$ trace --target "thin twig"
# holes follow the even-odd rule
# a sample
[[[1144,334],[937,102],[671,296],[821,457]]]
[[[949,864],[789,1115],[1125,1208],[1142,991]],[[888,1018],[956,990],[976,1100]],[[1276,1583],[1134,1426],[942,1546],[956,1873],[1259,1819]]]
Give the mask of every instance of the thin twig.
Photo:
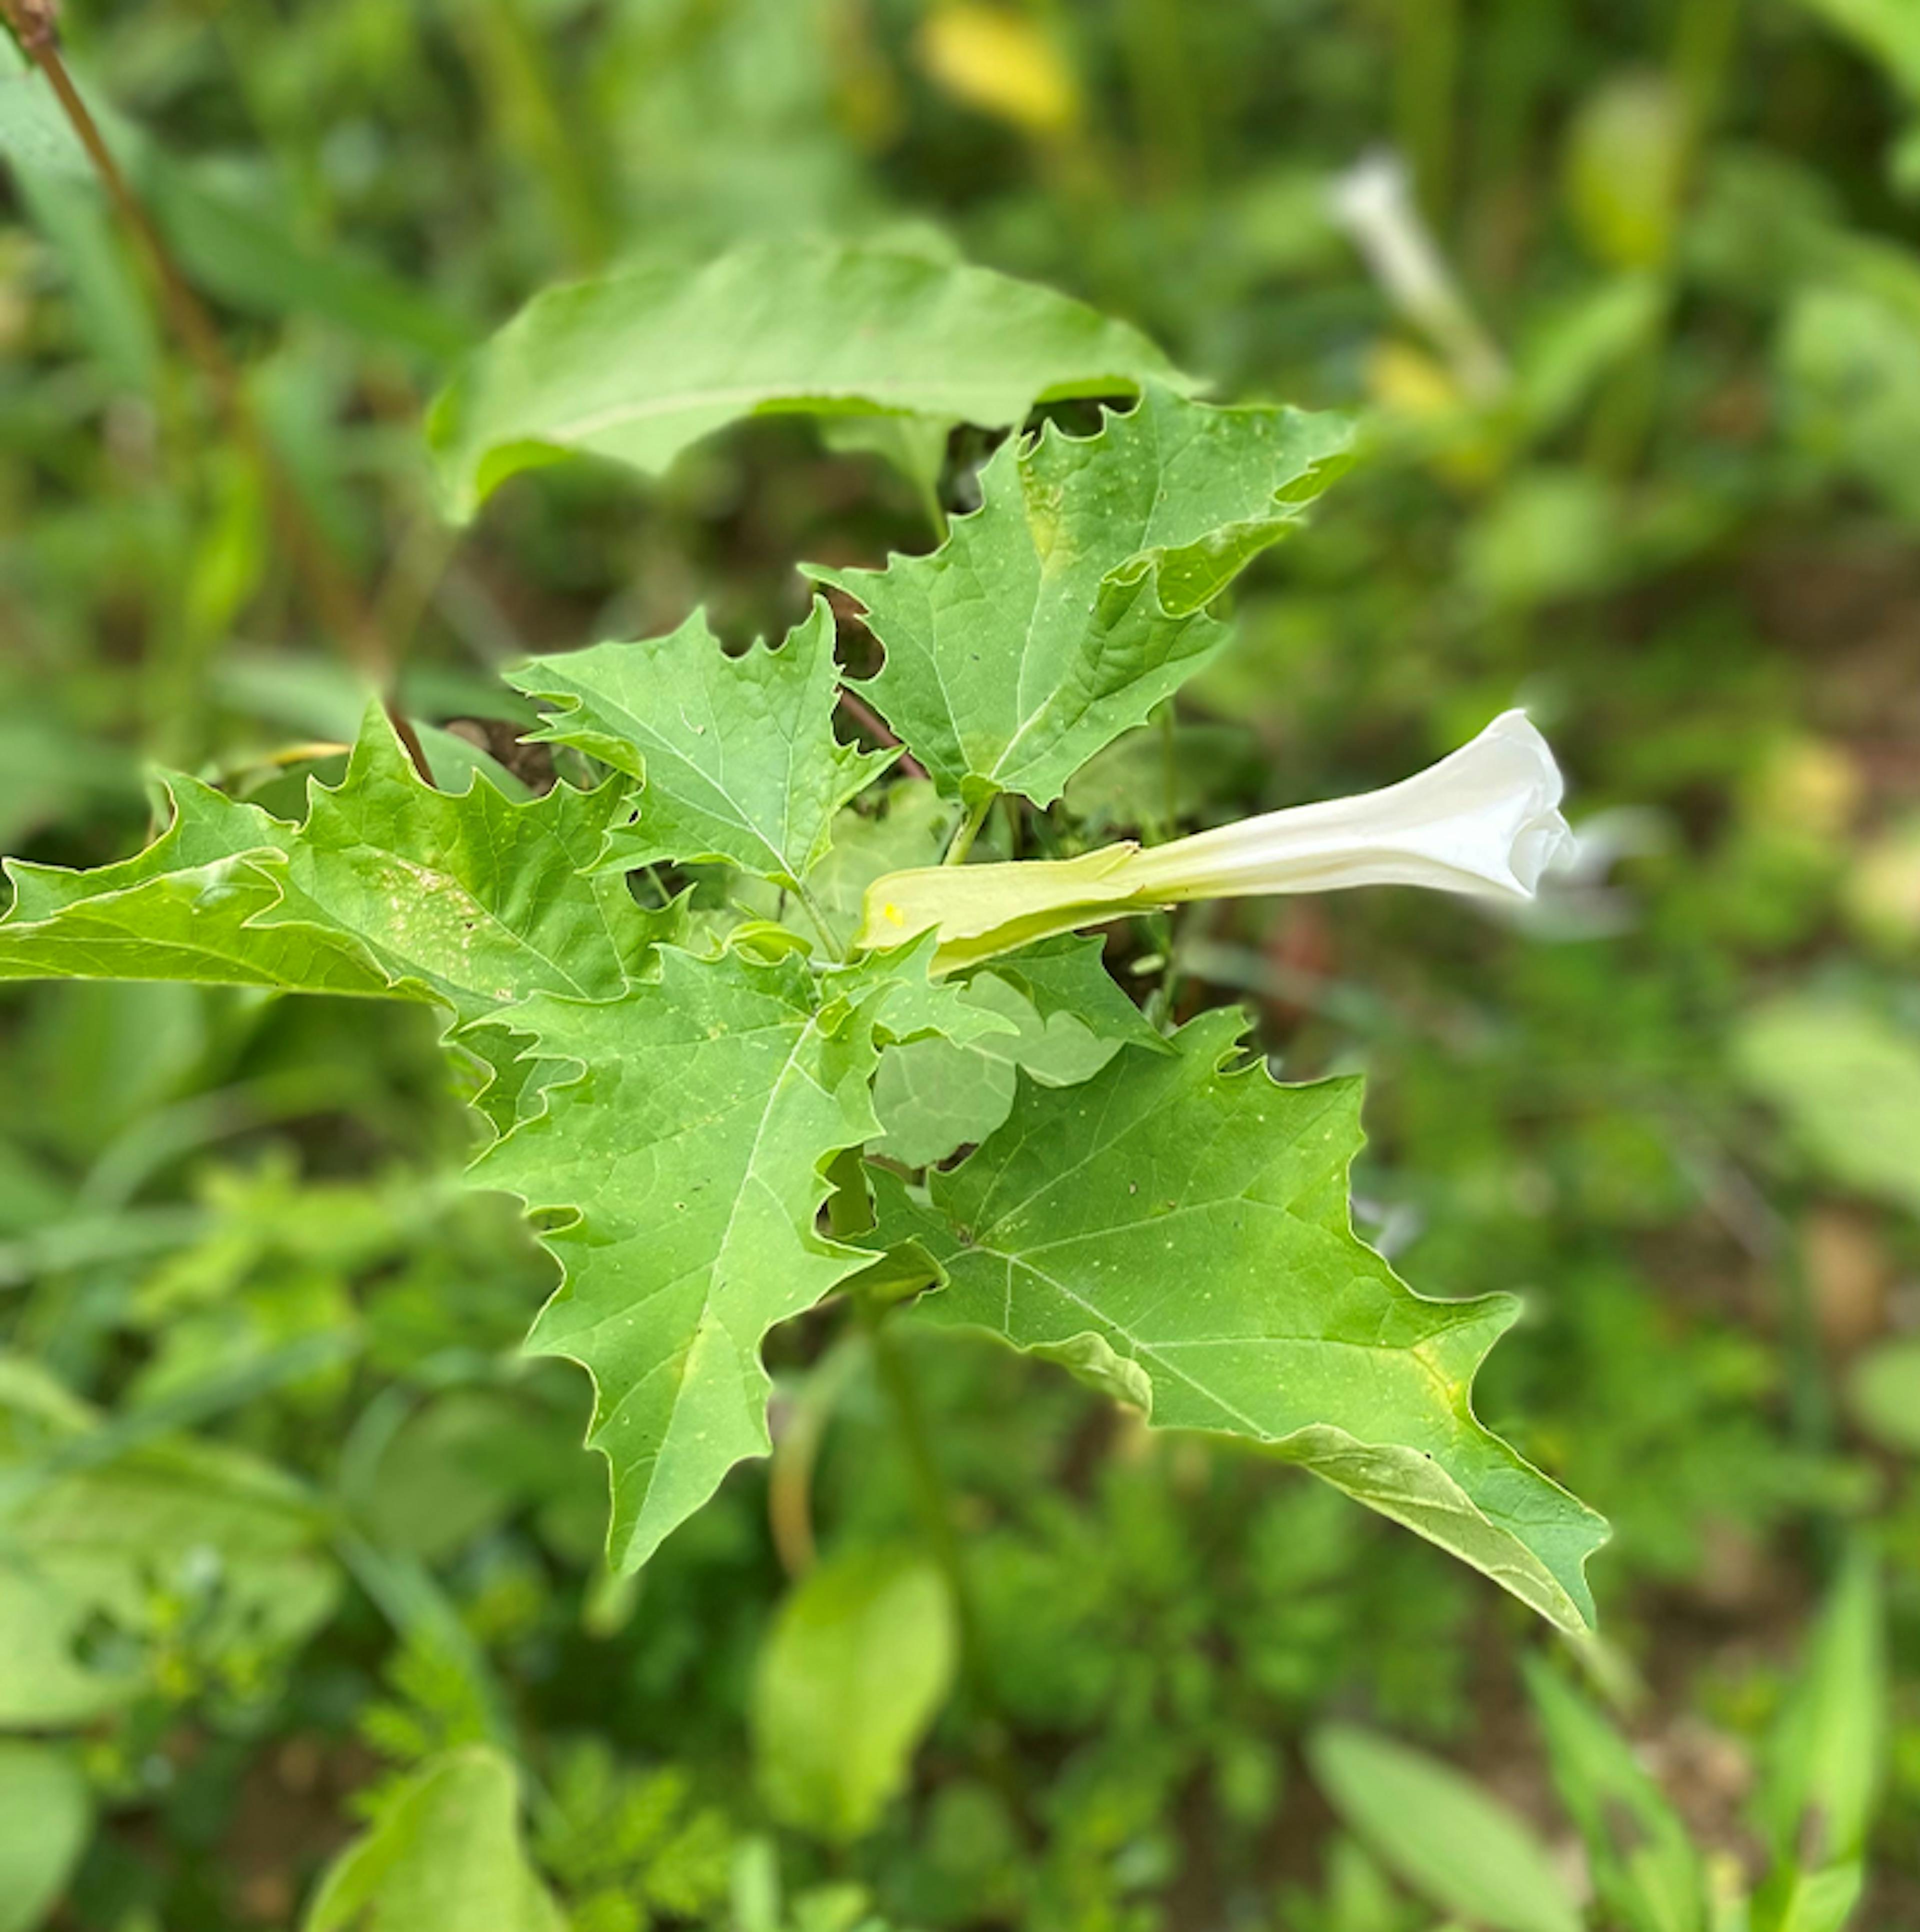
[[[182,274],[146,208],[114,156],[67,68],[58,44],[56,0],[0,0],[0,14],[50,87],[123,223],[134,237],[156,280],[170,323],[206,381],[230,433],[260,473],[289,556],[319,616],[381,692],[388,717],[423,779],[433,781],[418,735],[394,702],[392,661],[371,614],[310,517],[250,408],[242,378],[209,314]]]
[[[902,741],[871,705],[844,683],[839,688],[839,701],[850,718],[886,748],[899,746]],[[903,750],[895,768],[901,776],[923,778],[927,776],[925,768],[910,752]]]

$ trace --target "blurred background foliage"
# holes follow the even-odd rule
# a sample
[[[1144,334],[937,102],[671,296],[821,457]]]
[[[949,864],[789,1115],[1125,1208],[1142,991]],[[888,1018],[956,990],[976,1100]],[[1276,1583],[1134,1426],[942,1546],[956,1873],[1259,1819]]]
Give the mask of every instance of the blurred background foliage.
[[[1884,1722],[1874,1888],[1857,1923],[1920,1927],[1920,35],[1908,0],[73,0],[68,44],[188,278],[213,304],[262,420],[344,568],[404,649],[406,707],[512,764],[514,702],[493,675],[526,653],[676,624],[704,600],[724,636],[784,626],[805,608],[794,561],[872,562],[929,541],[904,478],[789,419],[746,426],[646,484],[589,463],[524,476],[451,531],[436,514],[419,431],[425,400],[478,340],[535,288],[646,255],[692,263],[761,232],[893,236],[1046,280],[1138,323],[1228,395],[1368,412],[1372,457],[1238,599],[1238,642],[1182,700],[1172,788],[1194,820],[1354,790],[1402,776],[1515,700],[1530,706],[1572,775],[1590,863],[1574,886],[1516,921],[1413,894],[1196,908],[1173,933],[1143,928],[1109,956],[1144,987],[1174,948],[1188,1003],[1238,998],[1285,1074],[1364,1069],[1365,1226],[1426,1293],[1524,1292],[1528,1316],[1481,1383],[1485,1415],[1604,1510],[1603,1640],[1582,1661],[1714,1873],[1757,1873],[1781,1780],[1822,1762],[1787,1687],[1814,1656],[1858,1726],[1835,1761],[1864,1763]],[[918,1350],[959,1498],[989,1681],[949,1692],[950,1608],[919,1553],[910,1474],[859,1344],[780,1336],[777,1490],[810,1475],[822,1564],[796,1594],[770,1528],[766,1472],[744,1469],[635,1582],[605,1574],[603,1476],[579,1448],[586,1392],[514,1347],[548,1283],[506,1204],[460,1198],[467,1131],[422,1015],[176,988],[64,987],[11,996],[0,1013],[0,1928],[233,1932],[304,1922],[467,1932],[378,1900],[379,1870],[450,1857],[500,1886],[491,1924],[1028,1926],[1045,1932],[1569,1923],[1450,1892],[1417,1856],[1382,1852],[1369,1788],[1399,1792],[1407,1828],[1428,1802],[1355,1720],[1460,1766],[1575,1860],[1546,1754],[1572,1718],[1521,1686],[1555,1648],[1516,1606],[1304,1478],[1201,1442],[1152,1438],[1046,1367],[950,1344]],[[141,262],[10,49],[0,49],[0,848],[93,863],[148,830],[157,758],[286,810],[352,730],[359,694],[286,566],[260,479],[170,338]],[[1833,1664],[1812,1631],[1851,1547],[1884,1576],[1891,1680]],[[1089,821],[1130,824],[1121,748],[1076,787]]]

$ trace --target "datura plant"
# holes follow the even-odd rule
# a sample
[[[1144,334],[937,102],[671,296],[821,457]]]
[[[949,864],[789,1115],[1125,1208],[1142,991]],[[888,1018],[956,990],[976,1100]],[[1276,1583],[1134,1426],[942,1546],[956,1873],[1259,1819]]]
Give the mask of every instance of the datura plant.
[[[1507,1295],[1440,1302],[1416,1294],[1352,1229],[1347,1174],[1361,1142],[1358,1080],[1277,1084],[1230,1008],[1162,1031],[1106,972],[1099,924],[1198,898],[1396,884],[1526,898],[1567,838],[1552,757],[1517,712],[1429,771],[1382,793],[1280,812],[1160,844],[1010,862],[966,863],[998,800],[1052,851],[1072,850],[1072,828],[1047,817],[1077,770],[1156,712],[1228,643],[1221,593],[1258,554],[1291,534],[1350,458],[1350,424],[1287,407],[1214,407],[1133,332],[1055,296],[971,269],[856,250],[757,253],[758,300],[737,328],[806,335],[788,351],[673,322],[712,278],[621,278],[544,298],[478,357],[434,413],[448,505],[464,514],[506,473],[578,452],[654,470],[734,415],[802,409],[919,472],[959,417],[1012,429],[978,472],[979,502],[928,554],[806,574],[852,601],[884,659],[876,676],[850,685],[824,596],[780,644],[727,651],[698,611],[669,634],[538,658],[508,678],[538,708],[562,780],[535,796],[483,763],[461,788],[430,782],[375,704],[338,784],[314,782],[297,824],[188,776],[171,778],[166,828],[138,856],[89,872],[14,863],[0,976],[168,980],[427,1003],[439,1009],[488,1137],[471,1180],[520,1197],[561,1273],[528,1346],[584,1364],[597,1392],[590,1440],[611,1466],[611,1562],[634,1569],[770,1440],[764,1343],[771,1329],[835,1297],[862,1319],[966,1329],[1060,1364],[1165,1426],[1245,1439],[1447,1548],[1564,1628],[1592,1620],[1584,1567],[1603,1524],[1474,1418],[1474,1374],[1518,1308]],[[1022,428],[1036,402],[1107,398],[1093,434]],[[901,332],[944,327],[984,347],[968,359],[906,352]],[[604,331],[630,325],[685,352],[610,358]]]

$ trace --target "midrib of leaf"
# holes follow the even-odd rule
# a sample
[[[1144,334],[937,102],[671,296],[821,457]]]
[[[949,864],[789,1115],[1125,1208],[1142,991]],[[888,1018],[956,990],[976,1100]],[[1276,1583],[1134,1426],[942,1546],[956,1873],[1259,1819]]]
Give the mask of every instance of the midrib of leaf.
[[[1053,715],[1062,716],[1067,727],[1080,722],[1094,706],[1097,697],[1088,695],[1074,708],[1055,713],[1052,708],[1062,694],[1058,684],[1040,697],[1001,752],[988,776],[996,780],[1010,768],[1013,753],[1043,718]],[[1029,701],[1024,686],[1028,676],[1034,672],[1034,644],[1048,574],[1042,560],[1022,644],[1019,700],[1024,707]],[[1127,556],[1100,576],[1096,584],[1096,604],[1099,587],[1142,554],[1151,512],[1134,532],[1134,548]],[[1070,662],[1083,664],[1090,660],[1083,648],[1075,652]],[[1188,620],[1168,618],[1167,622],[1183,624]],[[944,676],[940,682],[944,700],[947,698]]]
[[[718,1329],[750,1360],[757,1360],[760,1337],[737,1336],[715,1306],[727,1285],[740,1279],[730,1264],[747,1191],[751,1187],[778,1208],[781,1196],[763,1175],[764,1158],[782,1104],[798,1081],[830,1102],[834,1092],[814,1078],[804,1061],[810,1046],[827,1037],[818,1012],[806,1015],[780,1063],[754,1125],[740,1181],[711,1258],[667,1278],[585,1330],[569,1334],[559,1352],[568,1359],[579,1359],[586,1338],[630,1321],[634,1312],[669,1295],[696,1276],[705,1275],[698,1316],[686,1345],[624,1390],[595,1427],[596,1437],[662,1378],[671,1378],[671,1418],[646,1463],[629,1518],[636,1526],[644,1516],[664,1468],[674,1458],[676,1432],[687,1412],[686,1390],[700,1336]],[[831,1241],[823,1258],[844,1256],[849,1272],[869,1257]],[[792,1021],[775,1020],[764,1026],[740,1029],[736,1039],[787,1032]],[[704,1123],[690,1122],[657,1142],[665,1147],[697,1131]],[[700,1043],[689,1040],[683,1050],[697,1054]]]
[[[790,868],[784,850],[771,841],[751,813],[718,775],[706,771],[656,731],[644,718],[622,705],[620,712],[635,740],[651,757],[658,757],[704,786],[724,802],[734,825],[764,848],[776,866],[784,871]],[[782,838],[790,838],[794,740],[790,733],[786,740],[788,749],[782,806]],[[645,776],[638,802],[644,824],[646,791],[653,783],[650,770]]]

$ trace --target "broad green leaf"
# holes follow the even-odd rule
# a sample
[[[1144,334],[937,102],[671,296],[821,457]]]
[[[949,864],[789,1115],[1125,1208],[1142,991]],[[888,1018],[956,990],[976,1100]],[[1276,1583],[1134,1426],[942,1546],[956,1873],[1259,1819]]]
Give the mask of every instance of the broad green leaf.
[[[783,1603],[760,1658],[752,1711],[760,1783],[770,1809],[781,1822],[833,1843],[851,1840],[870,1832],[907,1782],[912,1756],[951,1688],[958,1650],[953,1609],[939,1571],[925,1561],[877,1550],[832,1558],[810,1571]]]
[[[1627,1744],[1587,1700],[1537,1656],[1526,1659],[1526,1682],[1546,1739],[1556,1788],[1586,1844],[1594,1889],[1606,1910],[1628,1932],[1702,1932],[1709,1921],[1706,1873],[1684,1827]]]
[[[1050,805],[1081,764],[1146,716],[1220,649],[1228,632],[1206,608],[1256,554],[1285,536],[1347,462],[1352,432],[1346,420],[1280,408],[1209,408],[1150,384],[1133,411],[1108,416],[1096,436],[1074,439],[1049,424],[1036,439],[1009,438],[981,472],[983,502],[931,556],[893,559],[885,571],[807,569],[860,599],[886,656],[881,671],[862,688],[946,793],[970,802],[1009,790]]]
[[[93,1807],[87,1780],[72,1754],[56,1745],[0,1742],[0,1932],[30,1932],[44,1922],[62,1892],[91,1833]]]
[[[565,1932],[566,1920],[528,1859],[520,1836],[518,1777],[511,1760],[490,1747],[475,1745],[447,1753],[432,1761],[388,1801],[373,1828],[341,1855],[327,1874],[302,1922],[303,1932]]]
[[[1166,1043],[1105,970],[1098,938],[1070,938],[1039,945],[966,980],[964,997],[970,1004],[1006,1017],[1006,1030],[963,1042],[948,1034],[897,1045],[884,1054],[874,1084],[875,1108],[884,1131],[876,1150],[916,1168],[944,1159],[963,1145],[984,1140],[1006,1120],[1015,1101],[1017,1068],[1045,1086],[1072,1086],[1094,1076],[1126,1042],[1166,1052]]]
[[[370,706],[345,777],[337,788],[314,785],[308,824],[288,844],[282,904],[256,916],[256,928],[317,926],[356,937],[394,986],[423,986],[466,1021],[538,992],[600,998],[618,994],[658,932],[618,877],[587,878],[611,821],[624,813],[626,787],[615,782],[586,793],[563,784],[525,804],[510,802],[482,776],[458,794],[430,788],[412,768],[385,716]]]
[[[1437,1760],[1357,1727],[1335,1724],[1314,1735],[1308,1754],[1317,1784],[1343,1820],[1402,1880],[1438,1908],[1492,1932],[1581,1932],[1582,1917],[1547,1852],[1520,1819],[1457,1771]]]
[[[262,931],[253,922],[278,902],[278,867],[296,829],[188,778],[170,780],[173,820],[157,842],[134,859],[87,872],[7,861],[15,899],[0,926],[0,980],[56,977],[171,980],[266,986],[340,994],[386,994],[388,979],[350,936],[303,926]]]
[[[758,645],[729,657],[698,611],[668,636],[638,642],[603,644],[580,652],[535,660],[512,673],[509,682],[550,710],[540,738],[571,746],[644,782],[632,829],[614,839],[610,856],[622,868],[668,860],[725,861],[789,890],[797,890],[829,848],[834,815],[892,762],[892,754],[867,753],[837,741],[832,727],[837,689],[832,616],[824,598],[816,598],[809,616],[777,650]]]
[[[563,1282],[533,1325],[529,1347],[582,1362],[598,1390],[590,1443],[608,1457],[614,1484],[610,1553],[616,1568],[638,1568],[668,1533],[706,1502],[732,1465],[769,1448],[761,1340],[771,1326],[812,1306],[871,1258],[819,1236],[814,1220],[829,1190],[823,1172],[836,1152],[862,1144],[875,1130],[868,1088],[876,1052],[868,1006],[842,1000],[817,1010],[810,974],[795,957],[759,964],[731,952],[711,962],[663,946],[658,982],[634,986],[621,1000],[596,1004],[540,996],[512,1010],[506,1024],[533,1037],[543,1057],[578,1063],[579,1077],[548,1088],[542,1111],[518,1124],[476,1163],[476,1184],[515,1192],[550,1222],[543,1240],[563,1268]]]
[[[1841,1184],[1920,1212],[1920,1041],[1864,1009],[1808,997],[1790,997],[1747,1016],[1735,1038],[1736,1060],[1749,1084],[1780,1111],[1816,1168]]]
[[[1756,1804],[1757,1820],[1777,1862],[1775,1873],[1756,1902],[1756,1925],[1805,1932],[1844,1923],[1862,1879],[1861,1863],[1878,1805],[1887,1745],[1888,1687],[1881,1591],[1873,1560],[1861,1551],[1848,1560],[1822,1612],[1799,1673],[1775,1724]]]
[[[738,248],[700,269],[657,262],[543,292],[486,345],[435,402],[428,428],[449,513],[463,521],[509,476],[574,454],[597,454],[658,475],[688,446],[740,418],[772,412],[896,417],[1001,428],[1018,424],[1036,401],[1135,393],[1147,379],[1178,386],[1186,381],[1144,336],[1066,296],[987,270],[884,246],[765,240]]]
[[[1245,1021],[1225,1010],[1204,1016],[1174,1035],[1174,1054],[1123,1054],[1087,1084],[1058,1091],[1024,1087],[1006,1125],[955,1170],[932,1175],[924,1202],[890,1173],[877,1172],[878,1245],[916,1244],[940,1270],[945,1286],[922,1304],[927,1319],[988,1332],[1024,1350],[1084,1350],[1111,1386],[1117,1367],[1157,1426],[1222,1432],[1264,1443],[1485,1572],[1558,1625],[1577,1630],[1593,1616],[1583,1564],[1606,1533],[1601,1521],[1479,1424],[1470,1406],[1473,1373],[1517,1310],[1508,1296],[1443,1304],[1418,1298],[1351,1232],[1346,1172],[1361,1143],[1356,1080],[1281,1088],[1258,1064],[1226,1071]]]

